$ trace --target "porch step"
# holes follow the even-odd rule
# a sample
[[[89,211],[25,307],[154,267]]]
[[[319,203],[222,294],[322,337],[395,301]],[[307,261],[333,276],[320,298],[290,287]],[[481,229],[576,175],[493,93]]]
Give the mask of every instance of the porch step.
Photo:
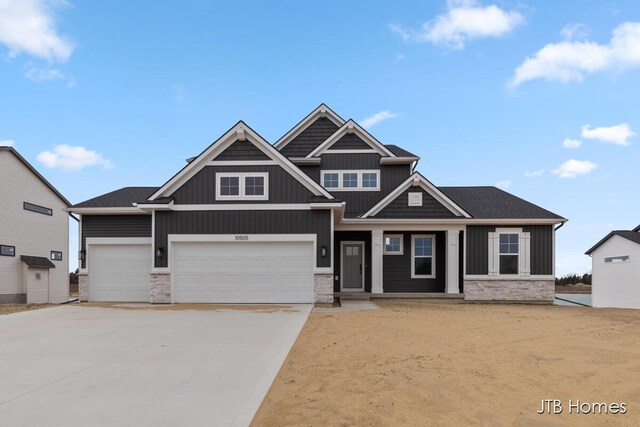
[[[445,302],[460,302],[464,301],[464,294],[429,293],[388,293],[384,292],[386,293],[372,295],[372,299],[415,299],[438,300]]]
[[[371,299],[371,295],[370,293],[358,292],[336,292],[335,291],[334,296],[342,300],[347,300],[345,299],[354,300],[363,300],[367,301]]]

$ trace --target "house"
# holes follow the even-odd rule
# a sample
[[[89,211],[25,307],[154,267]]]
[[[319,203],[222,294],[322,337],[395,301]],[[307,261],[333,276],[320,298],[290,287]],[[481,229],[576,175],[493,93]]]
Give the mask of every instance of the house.
[[[69,214],[64,210],[71,205],[48,181],[13,148],[2,146],[0,150],[0,229],[0,303],[60,303],[68,301],[69,269],[68,249],[69,245]]]
[[[632,230],[617,230],[611,232],[585,253],[592,258],[592,306],[597,307],[640,308],[640,225]]]
[[[419,157],[395,145],[383,144],[352,120],[345,120],[323,103],[272,145],[241,120],[159,187],[127,187],[75,205],[68,210],[81,215],[80,286],[81,301],[149,301],[153,303],[289,303],[330,302],[341,294],[446,294],[471,300],[554,301],[555,227],[567,219],[494,187],[438,187],[415,170]]]

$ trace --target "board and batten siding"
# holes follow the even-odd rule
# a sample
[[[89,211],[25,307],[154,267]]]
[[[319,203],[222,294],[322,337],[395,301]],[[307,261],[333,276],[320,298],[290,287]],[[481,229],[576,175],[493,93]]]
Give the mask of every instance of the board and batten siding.
[[[331,267],[331,214],[329,210],[311,210],[307,211],[287,210],[278,211],[274,210],[254,210],[248,211],[158,211],[155,215],[155,248],[165,248],[163,256],[155,259],[155,266],[159,268],[168,267],[168,234],[317,234],[317,252],[316,257],[317,267]],[[327,247],[327,254],[323,257],[320,252],[322,247]]]
[[[151,215],[82,215],[82,242],[81,246],[82,250],[86,250],[86,238],[116,238],[139,237],[152,237],[152,220]],[[82,268],[86,268],[86,257],[82,264]]]
[[[427,218],[431,219],[436,218],[456,218],[456,215],[448,209],[427,192],[420,188],[411,188],[400,194],[384,208],[373,217],[378,218]],[[422,206],[409,206],[408,201],[408,193],[422,193]]]
[[[332,145],[327,149],[334,150],[371,150],[371,147],[358,136],[354,134],[347,133],[339,139]]]
[[[249,141],[243,141],[237,140],[227,148],[214,159],[216,161],[225,161],[248,160],[271,160],[268,156]]]
[[[174,204],[215,204],[219,203],[228,204],[249,204],[298,203],[308,203],[312,194],[309,190],[280,166],[275,165],[271,166],[206,166],[182,186],[173,193]],[[216,200],[216,173],[228,173],[232,172],[243,173],[254,172],[267,172],[269,176],[268,180],[269,196],[268,200]]]
[[[325,117],[320,117],[311,124],[284,147],[282,148],[281,153],[287,157],[305,157],[315,149],[338,130],[338,126],[329,119]]]
[[[23,286],[23,266],[21,255],[37,256],[51,259],[51,251],[60,251],[63,255],[62,261],[52,261],[56,268],[50,270],[49,279],[50,302],[58,303],[68,301],[69,253],[69,214],[63,211],[66,206],[64,202],[11,152],[2,150],[0,156],[0,244],[15,246],[15,257],[0,256],[0,303],[4,294],[7,302],[11,301],[10,295],[24,295],[26,291]],[[24,210],[24,202],[30,203],[52,209],[52,216]]]
[[[489,233],[495,232],[496,228],[522,228],[523,232],[528,232],[531,236],[531,252],[530,257],[531,275],[552,275],[554,259],[553,237],[554,229],[552,225],[493,225],[489,226],[485,225],[471,225],[467,227],[466,253],[467,251],[466,267],[468,275],[488,275],[488,239]]]

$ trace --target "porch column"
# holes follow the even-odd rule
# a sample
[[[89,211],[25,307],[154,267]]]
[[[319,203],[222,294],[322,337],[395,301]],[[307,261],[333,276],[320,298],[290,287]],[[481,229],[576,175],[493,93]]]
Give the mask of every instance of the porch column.
[[[446,272],[446,293],[451,294],[459,293],[459,267],[460,263],[459,256],[459,235],[460,231],[457,229],[449,229],[446,233],[446,245],[447,249],[446,264],[447,265]]]
[[[383,293],[383,230],[379,229],[374,229],[372,232],[372,264],[371,268],[372,278],[372,286],[371,290],[372,294],[379,294]]]

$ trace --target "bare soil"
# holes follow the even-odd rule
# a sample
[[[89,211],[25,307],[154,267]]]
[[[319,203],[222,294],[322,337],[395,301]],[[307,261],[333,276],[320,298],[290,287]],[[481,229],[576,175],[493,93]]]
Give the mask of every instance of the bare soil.
[[[323,314],[312,313],[272,386],[253,422],[254,426],[343,426],[466,425],[507,426],[546,425],[640,425],[640,310],[600,309],[546,306],[457,304],[430,304],[419,301],[378,301],[379,311]],[[569,399],[584,402],[626,403],[627,414],[569,414]],[[565,407],[562,415],[537,415],[542,399],[560,399]]]
[[[0,304],[0,315],[32,310],[51,307],[54,304]]]

